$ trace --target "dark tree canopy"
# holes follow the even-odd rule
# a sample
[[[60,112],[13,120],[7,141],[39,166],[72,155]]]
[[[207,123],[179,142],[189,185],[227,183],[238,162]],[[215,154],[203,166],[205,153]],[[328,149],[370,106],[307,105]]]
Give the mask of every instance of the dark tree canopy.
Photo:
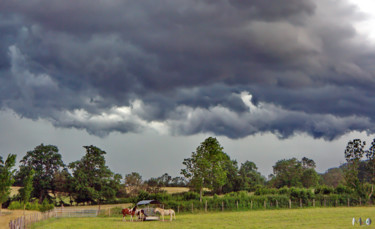
[[[181,170],[181,174],[185,176],[188,180],[189,178],[191,184],[195,189],[200,191],[200,199],[202,200],[203,189],[204,187],[215,190],[220,191],[226,182],[227,176],[227,171],[225,170],[225,166],[230,160],[229,156],[223,152],[223,148],[220,144],[216,138],[209,137],[197,147],[196,151],[192,153],[192,155],[190,158],[184,159],[183,164],[187,167]]]
[[[19,180],[24,180],[28,174],[29,170],[33,169],[35,172],[33,186],[33,196],[39,199],[40,204],[45,198],[50,198],[48,191],[55,193],[56,189],[55,178],[55,174],[61,171],[65,168],[65,164],[63,163],[61,154],[58,151],[58,147],[51,145],[45,145],[41,144],[32,151],[28,151],[21,161],[20,170],[17,176]]]
[[[295,158],[287,159],[279,160],[273,167],[273,177],[271,182],[274,187],[279,188],[284,186],[293,187],[312,187],[318,185],[319,177],[315,170],[315,163],[312,159],[304,158],[301,162]]]
[[[1,209],[2,203],[6,201],[8,199],[10,192],[10,188],[14,182],[14,177],[15,170],[13,170],[16,160],[16,155],[12,154],[9,154],[6,160],[4,162],[2,157],[0,155],[0,216],[1,214]]]
[[[72,181],[77,202],[95,202],[100,204],[104,200],[113,199],[120,187],[120,183],[122,178],[120,174],[115,174],[110,170],[106,164],[105,157],[106,152],[102,150],[97,147],[90,145],[92,146],[84,146],[86,153],[81,160],[70,163],[69,167],[72,171],[73,177]]]

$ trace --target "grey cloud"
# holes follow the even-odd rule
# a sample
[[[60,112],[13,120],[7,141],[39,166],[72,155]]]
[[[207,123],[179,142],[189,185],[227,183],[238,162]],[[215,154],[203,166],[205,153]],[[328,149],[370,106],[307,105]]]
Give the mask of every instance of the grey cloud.
[[[126,132],[142,132],[149,126],[158,129],[165,125],[175,134],[190,134],[206,132],[237,138],[262,132],[272,132],[286,138],[298,132],[305,132],[313,136],[332,139],[351,130],[373,131],[371,125],[375,112],[372,107],[374,94],[374,48],[354,28],[353,24],[364,16],[345,1],[284,0],[275,2],[256,0],[249,1],[175,0],[141,1],[127,0],[63,2],[59,1],[33,0],[25,2],[5,0],[0,3],[0,46],[0,108],[10,108],[23,117],[35,119],[42,118],[51,121],[55,126],[84,129],[93,134],[103,136],[113,131]],[[283,111],[284,116],[269,120],[264,117],[255,118],[238,95],[244,91],[252,93],[254,105],[263,103],[276,105]],[[115,114],[118,120],[106,121],[98,117],[111,117],[114,108],[130,109],[131,115]],[[79,111],[86,112],[84,119],[74,115]],[[197,112],[189,121],[185,112]],[[270,110],[277,116],[281,110]],[[344,121],[348,123],[339,127]]]

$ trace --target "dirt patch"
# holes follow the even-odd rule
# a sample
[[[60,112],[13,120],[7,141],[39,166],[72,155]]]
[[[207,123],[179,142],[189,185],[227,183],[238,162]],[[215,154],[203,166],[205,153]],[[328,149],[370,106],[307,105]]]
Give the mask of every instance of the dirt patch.
[[[8,229],[9,227],[9,223],[10,221],[18,218],[23,216],[23,210],[12,210],[2,209],[2,215],[0,215],[0,229]],[[25,211],[25,215],[27,216],[33,214],[38,213],[38,211]]]

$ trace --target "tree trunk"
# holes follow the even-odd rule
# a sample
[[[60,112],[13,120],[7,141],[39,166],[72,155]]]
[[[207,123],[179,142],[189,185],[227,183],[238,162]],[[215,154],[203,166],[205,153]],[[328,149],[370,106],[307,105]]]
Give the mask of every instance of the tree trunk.
[[[0,203],[0,217],[2,214],[2,203]]]
[[[368,196],[368,203],[372,202],[371,201],[371,198],[373,194],[374,189],[374,185],[372,183],[371,191],[369,195]]]

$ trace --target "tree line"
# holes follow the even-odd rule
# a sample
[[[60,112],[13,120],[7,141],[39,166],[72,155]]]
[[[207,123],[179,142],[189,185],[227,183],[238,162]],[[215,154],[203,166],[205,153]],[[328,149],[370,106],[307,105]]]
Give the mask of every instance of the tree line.
[[[344,186],[367,200],[373,197],[375,178],[375,139],[368,150],[364,149],[366,144],[359,139],[349,141],[344,153],[347,162],[339,167],[330,169],[325,174],[318,174],[315,169],[317,164],[311,159],[304,157],[300,160],[295,158],[278,160],[273,167],[273,172],[267,179],[259,173],[256,164],[251,161],[246,161],[240,165],[227,154],[216,138],[210,137],[202,142],[191,155],[182,162],[181,176],[172,177],[166,173],[159,177],[142,180],[142,176],[138,172],[133,172],[122,177],[122,175],[112,172],[106,164],[105,156],[106,152],[95,146],[84,146],[86,153],[82,158],[67,165],[63,162],[61,154],[56,146],[42,144],[27,152],[25,156],[21,159],[19,169],[15,170],[16,155],[10,153],[5,161],[0,156],[0,203],[9,202],[10,185],[22,186],[17,196],[12,198],[25,204],[31,200],[41,202],[46,201],[56,204],[90,203],[101,204],[117,198],[136,196],[146,193],[162,193],[162,187],[188,187],[199,194],[200,201],[205,193],[218,194],[243,191],[250,192],[257,192],[269,188],[278,189],[288,187],[323,189],[321,186],[332,187]]]

